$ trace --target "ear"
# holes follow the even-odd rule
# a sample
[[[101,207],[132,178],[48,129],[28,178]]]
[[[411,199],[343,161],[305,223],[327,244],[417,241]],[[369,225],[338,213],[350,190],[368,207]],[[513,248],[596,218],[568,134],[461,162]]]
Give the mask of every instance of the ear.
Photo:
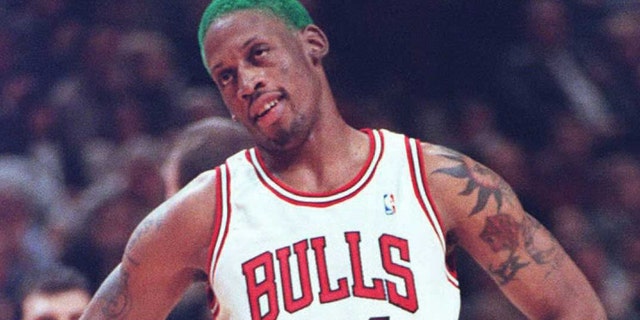
[[[317,26],[313,24],[310,24],[300,31],[299,35],[300,35],[302,41],[303,49],[308,55],[312,60],[313,64],[319,64],[322,60],[329,52],[329,44],[328,39],[322,30]]]

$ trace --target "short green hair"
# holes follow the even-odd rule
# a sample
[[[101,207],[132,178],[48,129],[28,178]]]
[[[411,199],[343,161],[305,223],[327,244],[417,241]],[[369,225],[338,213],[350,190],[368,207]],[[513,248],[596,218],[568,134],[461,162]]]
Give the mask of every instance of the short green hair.
[[[235,11],[251,9],[260,10],[271,13],[282,20],[287,25],[298,30],[303,28],[313,23],[313,21],[308,12],[302,4],[296,0],[213,0],[205,10],[202,16],[199,27],[198,34],[201,56],[206,69],[209,71],[206,63],[204,45],[204,38],[208,29],[214,21],[224,15]]]

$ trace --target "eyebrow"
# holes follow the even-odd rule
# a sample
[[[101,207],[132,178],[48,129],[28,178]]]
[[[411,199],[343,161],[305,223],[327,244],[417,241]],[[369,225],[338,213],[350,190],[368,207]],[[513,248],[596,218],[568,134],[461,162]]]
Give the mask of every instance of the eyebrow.
[[[252,37],[243,43],[242,47],[243,49],[250,45],[250,44],[258,38],[258,36],[254,36]]]
[[[253,36],[242,44],[241,48],[244,49],[248,46],[258,38],[258,36]],[[210,69],[210,72],[213,73],[216,69],[221,67],[222,66],[222,62],[219,62]]]

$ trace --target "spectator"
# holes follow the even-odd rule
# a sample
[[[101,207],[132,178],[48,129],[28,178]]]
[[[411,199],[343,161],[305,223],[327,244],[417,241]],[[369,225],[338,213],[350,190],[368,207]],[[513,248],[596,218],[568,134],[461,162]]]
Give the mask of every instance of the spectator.
[[[559,112],[567,112],[571,113],[598,136],[608,137],[616,134],[617,124],[610,104],[601,88],[595,83],[587,65],[594,59],[590,43],[583,43],[572,38],[572,24],[566,7],[563,2],[556,0],[530,0],[525,7],[523,16],[525,23],[527,38],[522,44],[510,48],[499,73],[498,86],[496,94],[500,102],[500,126],[529,148],[541,148],[548,139],[547,134],[551,128],[550,120]]]
[[[228,157],[241,150],[252,146],[253,144],[247,131],[242,127],[226,118],[216,117],[210,117],[194,123],[185,128],[175,140],[168,158],[163,167],[163,171],[167,197],[171,196],[202,172],[209,170],[223,163]]]
[[[140,200],[123,188],[121,189],[116,188],[116,190],[104,190],[103,199],[96,200],[95,207],[87,218],[78,234],[69,242],[68,246],[62,256],[62,262],[77,269],[88,277],[93,292],[100,282],[104,280],[112,269],[117,265],[127,243],[128,238],[135,227],[148,211],[148,208],[143,205]]]
[[[89,289],[89,283],[85,276],[74,269],[63,266],[56,266],[30,276],[23,284],[21,304],[21,320],[78,320],[90,300],[92,293]]]

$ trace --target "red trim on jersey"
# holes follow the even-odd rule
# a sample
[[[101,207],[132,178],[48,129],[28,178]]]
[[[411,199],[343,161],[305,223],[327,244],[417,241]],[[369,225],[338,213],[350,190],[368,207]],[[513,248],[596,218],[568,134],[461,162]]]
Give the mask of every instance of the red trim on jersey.
[[[443,236],[445,239],[445,249],[446,247],[446,235],[447,231],[443,222],[442,216],[432,196],[428,179],[428,175],[426,174],[425,169],[424,162],[425,164],[424,155],[422,152],[418,152],[418,155],[420,163],[420,167],[422,172],[423,184],[427,197],[435,214],[442,232]],[[457,279],[457,271],[455,268],[455,264],[452,265],[446,262],[447,271],[448,270],[451,276]],[[420,141],[416,140],[418,147],[420,146]],[[457,287],[459,285],[449,281]]]
[[[216,176],[215,181],[216,203],[214,213],[214,225],[209,247],[208,250],[208,263],[207,267],[208,273],[211,269],[213,259],[213,255],[217,238],[220,231],[221,223],[222,212],[221,185],[221,180],[220,167],[215,167]]]
[[[415,196],[419,203],[431,226],[443,248],[446,252],[446,247],[442,240],[438,235],[437,229],[434,222],[429,214],[429,211],[421,196],[419,187],[418,186],[419,183],[424,185],[424,181],[417,181],[418,174],[423,174],[423,162],[421,157],[421,153],[418,149],[418,165],[420,169],[419,173],[414,170],[415,165],[413,157],[413,152],[411,149],[411,142],[412,144],[411,138],[405,137],[405,145],[407,154],[407,158],[409,163],[409,168],[411,172],[411,179]],[[414,141],[419,148],[419,143],[416,139]]]
[[[207,299],[209,306],[209,310],[211,311],[213,319],[217,319],[216,318],[219,314],[220,310],[220,306],[217,300],[212,288],[210,287],[206,290],[207,295]]]
[[[231,178],[228,166],[225,166],[226,172],[226,199],[223,200],[227,203],[227,207],[226,216],[227,214],[226,224],[224,227],[224,233],[223,233],[219,249],[215,258],[215,262],[213,266],[213,271],[217,270],[216,269],[218,260],[222,251],[229,231],[229,226],[231,218],[232,211],[231,207],[230,194],[230,182]]]
[[[422,180],[422,184],[424,187],[427,197],[436,216],[436,218],[442,232],[443,236],[445,236],[447,231],[442,221],[441,215],[431,195],[430,189],[427,177],[427,173],[425,171],[425,165],[424,155],[421,151],[420,144],[420,140],[415,140],[416,146],[417,146],[419,165],[421,173]]]
[[[384,138],[381,132],[378,131],[374,132],[370,129],[362,129],[363,132],[367,133],[370,143],[370,148],[368,157],[365,163],[358,173],[353,179],[343,186],[337,189],[322,193],[315,193],[299,191],[288,186],[271,173],[266,166],[259,150],[256,147],[255,152],[257,162],[252,160],[249,151],[246,154],[247,159],[254,165],[257,176],[263,185],[278,197],[285,201],[295,205],[323,208],[342,202],[351,198],[358,194],[367,185],[374,175],[380,160],[384,151]],[[284,190],[296,196],[310,199],[307,201],[294,199],[280,192],[270,185],[266,178]],[[330,197],[340,193],[348,191],[360,182],[366,178],[358,188],[341,197],[331,200],[321,201],[320,198]],[[380,143],[375,142],[374,133],[379,137]],[[265,178],[258,170],[258,165],[267,177]],[[378,159],[374,162],[375,154],[379,154]],[[365,177],[368,170],[372,169],[369,175]]]
[[[460,289],[459,288],[459,283],[456,283],[453,281],[448,277],[447,276],[447,281],[456,288]],[[449,273],[454,277],[457,279],[457,272],[453,271],[453,272],[449,270]]]
[[[219,258],[225,243],[229,228],[231,214],[230,197],[230,179],[231,179],[228,166],[224,165],[215,168],[216,172],[215,187],[216,205],[214,213],[214,229],[212,233],[212,239],[208,249],[208,256],[209,260],[208,265],[208,282],[212,292],[212,298],[209,302],[209,306],[212,310],[216,303],[215,294],[213,291],[213,284],[211,280],[213,279],[213,273],[216,269]],[[222,180],[222,172],[220,171],[224,168],[226,176],[224,184]],[[219,239],[221,239],[219,245],[218,252],[214,252]],[[224,226],[222,226],[223,216],[227,218]],[[226,198],[223,198],[223,187],[225,188],[226,194]],[[224,210],[225,206],[226,203],[226,210]],[[220,236],[222,232],[222,239]],[[214,257],[214,253],[217,255]]]
[[[435,224],[437,223],[442,233],[443,239],[446,234],[446,230],[442,222],[441,215],[435,204],[430,191],[425,170],[425,162],[423,152],[421,152],[420,141],[416,139],[411,139],[405,136],[405,146],[407,154],[413,187],[415,195],[426,216],[429,221],[434,232],[438,235],[437,229]],[[418,184],[421,184],[425,190],[426,196],[435,215],[436,221],[435,223],[429,214],[427,207],[423,200],[419,189]],[[450,277],[452,277],[457,280],[457,273],[455,269],[451,269],[449,264],[445,262],[445,267],[448,273],[447,280],[458,289],[459,285],[453,281]],[[414,165],[413,152],[411,148],[412,143],[415,143],[418,162],[419,173],[415,172]],[[445,255],[446,253],[446,242],[438,236],[438,240],[441,242]],[[421,181],[417,181],[418,174],[420,175]]]
[[[220,230],[222,217],[221,180],[220,167],[216,167],[215,170],[216,174],[215,181],[215,187],[216,203],[214,213],[214,225],[207,256],[208,257],[207,272],[208,275],[207,280],[210,288],[213,292],[213,285],[211,282],[212,274],[210,274],[213,261],[213,255]],[[215,307],[215,300],[212,292],[211,298],[209,302],[211,308]]]

